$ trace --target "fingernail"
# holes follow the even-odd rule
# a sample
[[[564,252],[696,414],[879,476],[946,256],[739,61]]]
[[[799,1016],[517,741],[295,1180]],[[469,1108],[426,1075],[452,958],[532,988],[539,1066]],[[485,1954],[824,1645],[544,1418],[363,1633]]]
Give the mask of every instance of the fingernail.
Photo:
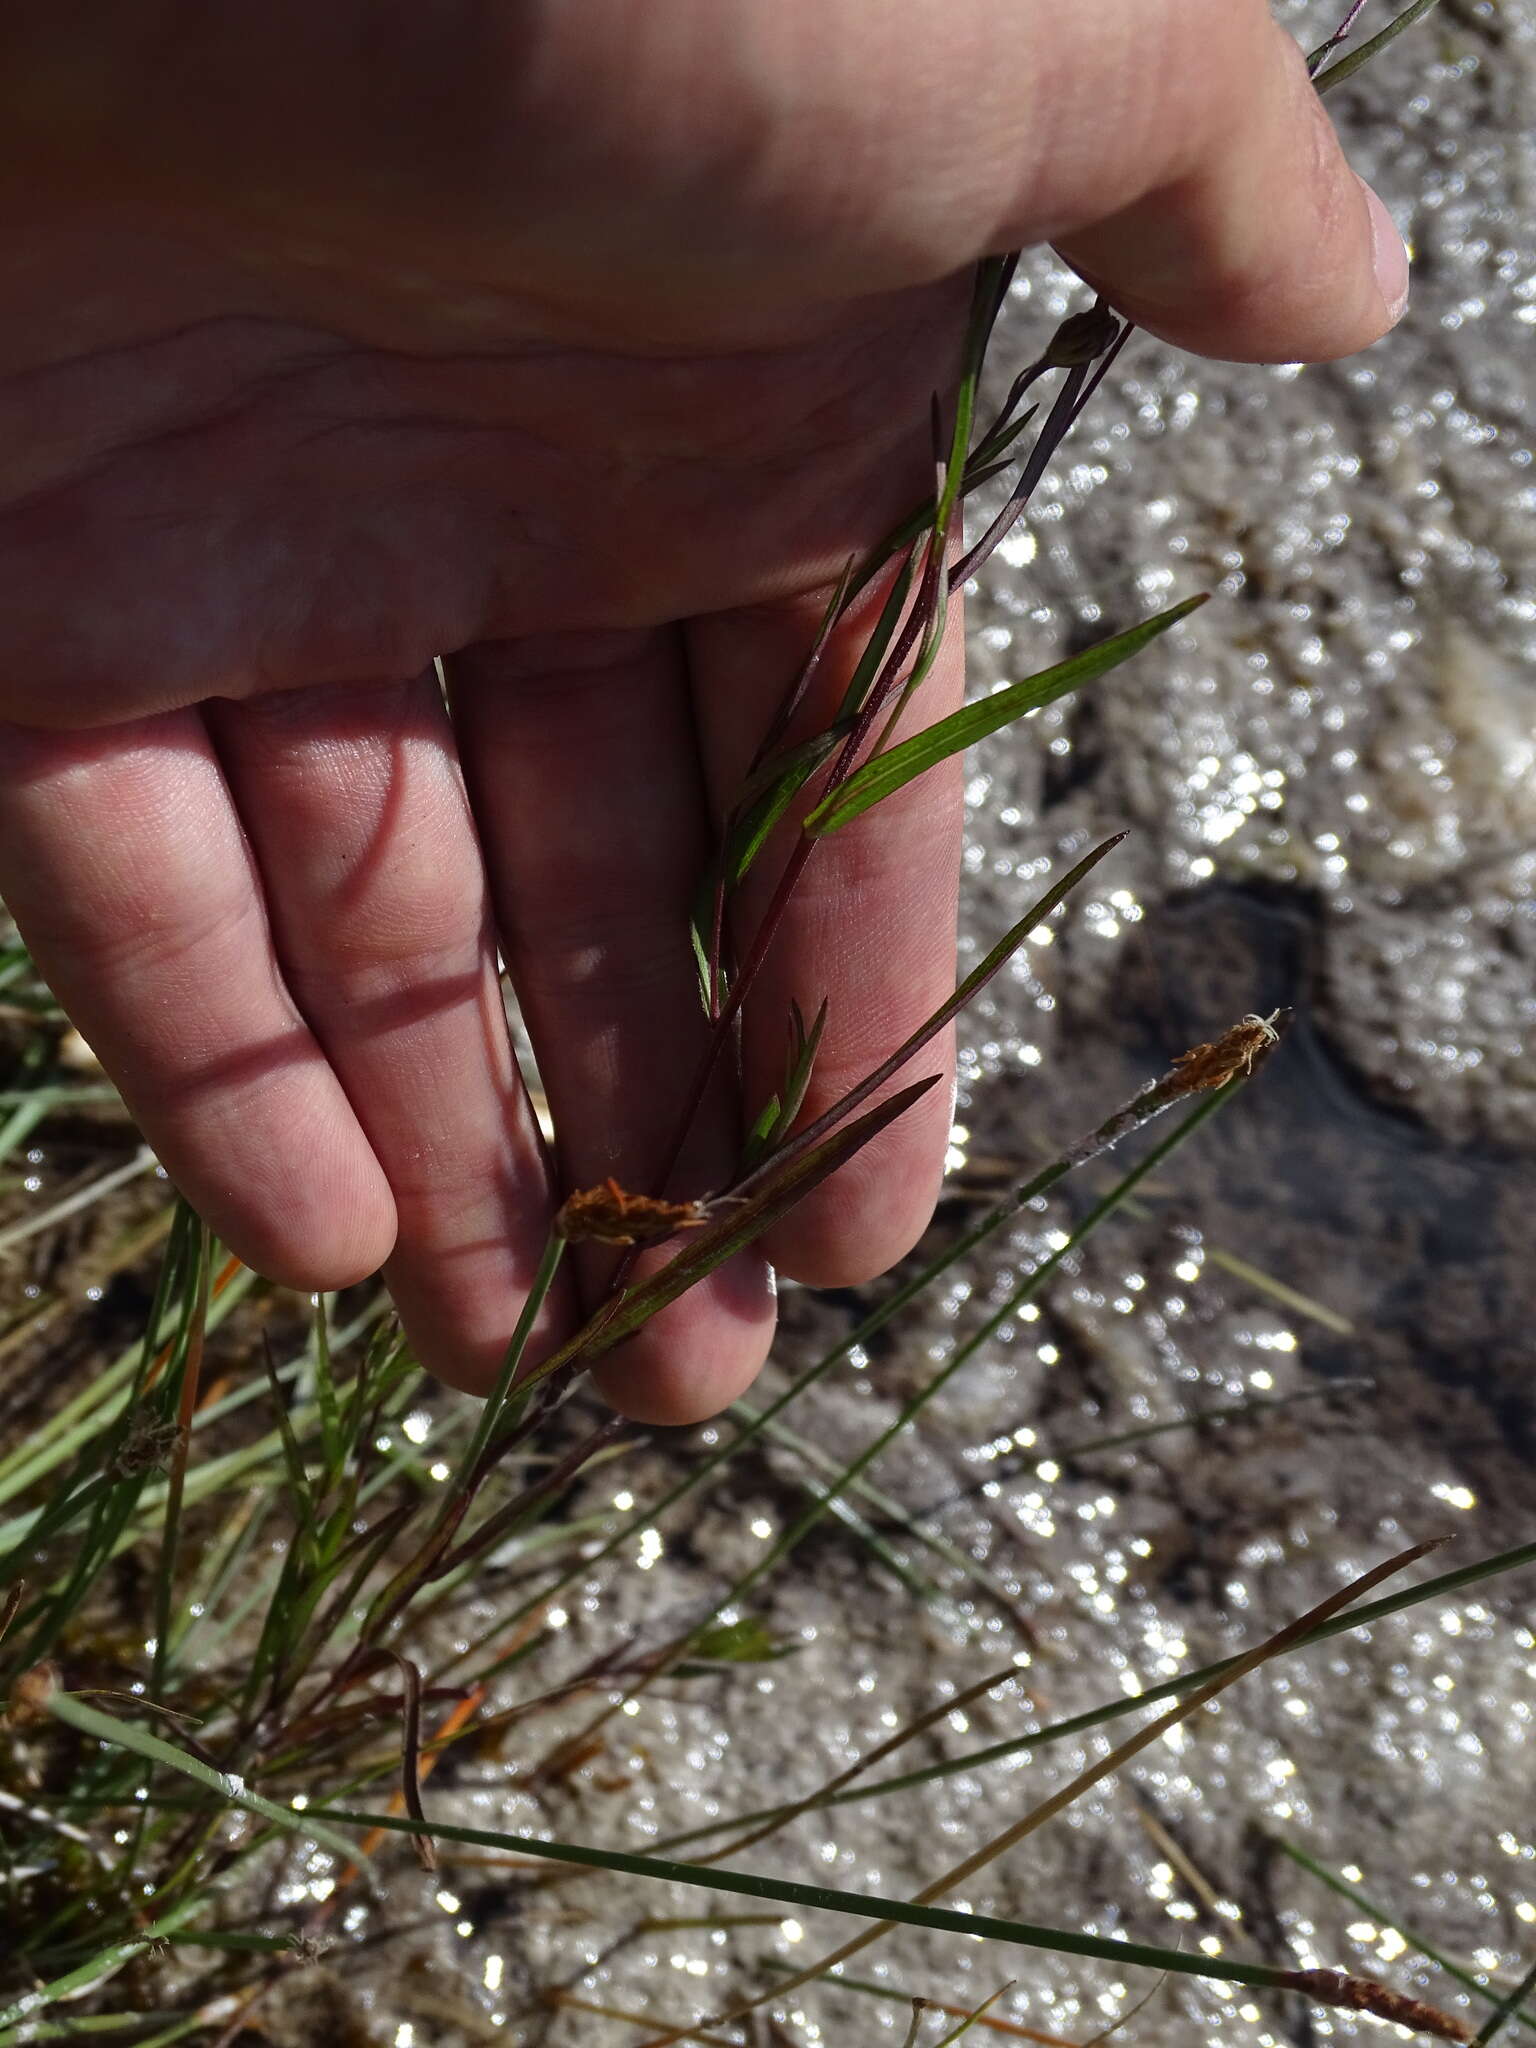
[[[1402,316],[1408,302],[1410,267],[1409,256],[1403,239],[1388,209],[1377,193],[1362,181],[1370,223],[1374,277],[1391,321],[1395,324]]]

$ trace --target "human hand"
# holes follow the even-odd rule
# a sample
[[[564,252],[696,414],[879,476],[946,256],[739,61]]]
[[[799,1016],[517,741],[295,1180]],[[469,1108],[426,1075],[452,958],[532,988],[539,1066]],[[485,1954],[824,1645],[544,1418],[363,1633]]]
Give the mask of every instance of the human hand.
[[[1073,8],[912,0],[736,9],[690,0],[421,9],[369,0],[187,10],[95,0],[0,25],[0,103],[11,144],[0,187],[0,817],[0,894],[178,1184],[237,1253],[281,1282],[331,1289],[384,1266],[417,1355],[455,1385],[488,1386],[546,1234],[552,1185],[506,1038],[495,966],[499,942],[529,1024],[559,1131],[555,1186],[649,1185],[704,1039],[687,927],[711,835],[819,618],[832,577],[929,488],[928,394],[951,383],[973,259],[1047,237],[1121,310],[1174,342],[1209,353],[1280,360],[1334,356],[1373,341],[1402,308],[1402,246],[1340,156],[1293,48],[1254,0],[1082,0]],[[959,807],[955,776],[932,775],[819,849],[744,1016],[739,1096],[755,1108],[777,1084],[789,999],[831,1005],[810,1115],[877,1062],[950,991]],[[936,1194],[950,1107],[940,1088],[777,1227],[760,1248],[788,1275],[824,1285],[870,1278],[916,1240]],[[672,1306],[603,1369],[604,1390],[630,1415],[677,1422],[714,1412],[752,1378],[772,1330],[767,1267],[751,1253]],[[717,1186],[735,1156],[741,1101],[727,1076],[708,1101],[673,1189]],[[961,690],[955,635],[920,700],[926,724]],[[821,668],[822,716],[858,649],[845,635]],[[579,1312],[572,1279],[547,1312],[551,1335]]]

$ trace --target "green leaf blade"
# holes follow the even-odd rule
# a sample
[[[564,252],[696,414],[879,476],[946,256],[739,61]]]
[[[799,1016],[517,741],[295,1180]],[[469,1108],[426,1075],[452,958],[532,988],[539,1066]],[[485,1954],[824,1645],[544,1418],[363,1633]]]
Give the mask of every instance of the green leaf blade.
[[[955,712],[867,762],[819,803],[806,820],[805,830],[815,838],[837,831],[932,767],[1024,716],[1119,666],[1207,601],[1202,593],[1071,658]]]

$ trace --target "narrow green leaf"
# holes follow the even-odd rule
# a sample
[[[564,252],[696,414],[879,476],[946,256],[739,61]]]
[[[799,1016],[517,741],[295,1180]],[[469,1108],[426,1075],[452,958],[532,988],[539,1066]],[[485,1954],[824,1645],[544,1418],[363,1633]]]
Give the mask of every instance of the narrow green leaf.
[[[314,1298],[313,1329],[315,1354],[314,1393],[320,1425],[325,1472],[318,1488],[322,1496],[329,1492],[339,1476],[346,1457],[347,1440],[343,1431],[340,1405],[336,1389],[331,1352],[326,1295],[318,1292]]]
[[[822,1489],[808,1484],[809,1503],[797,1518],[722,1594],[679,1647],[680,1655],[703,1629],[709,1627],[779,1565],[827,1513],[839,1514],[843,1495],[970,1359],[1049,1277],[1069,1253],[1117,1207],[1168,1153],[1247,1080],[1241,1073],[1224,1089],[1213,1092],[1168,1139],[1093,1207],[1074,1233],[1036,1267],[1010,1299],[971,1336],[921,1389],[910,1398],[896,1418]],[[1072,1169],[1073,1155],[1067,1154],[1016,1194],[1017,1207]],[[641,1690],[667,1668],[665,1662],[653,1667]],[[907,1575],[899,1560],[886,1558],[902,1577]],[[867,1542],[874,1532],[861,1531]]]
[[[1235,1660],[1228,1658],[1148,1687],[1144,1691],[1051,1724],[1047,1727],[871,1784],[852,1787],[827,1802],[831,1806],[885,1796],[958,1773],[967,1772],[1078,1735],[1199,1686],[1230,1667]],[[1381,1598],[1317,1627],[1295,1648],[1299,1649],[1373,1624],[1392,1615],[1508,1571],[1536,1565],[1536,1541]],[[766,1816],[751,1813],[717,1825],[736,1827]]]
[[[224,1772],[138,1726],[109,1715],[62,1690],[53,1694],[46,1703],[49,1713],[81,1733],[131,1753],[150,1763],[167,1766],[200,1784],[231,1805],[250,1812],[289,1833],[312,1840],[346,1859],[355,1859],[356,1851],[347,1839],[306,1813],[275,1803],[250,1790],[239,1775]]]
[[[963,2017],[955,2027],[936,2044],[934,2048],[950,2048],[972,2029],[1013,1986],[1011,1979],[996,1989],[990,1997]]]
[[[914,575],[914,562],[909,556],[894,580],[880,615],[851,678],[839,708],[839,724],[857,717],[883,661],[906,605]],[[925,522],[933,516],[931,506],[925,516]]]
[[[730,887],[738,886],[756,860],[768,838],[789,809],[797,794],[832,754],[852,727],[846,718],[766,763],[742,797],[724,856],[725,873]]]
[[[828,1000],[823,998],[808,1031],[797,1001],[791,1003],[793,1041],[793,1052],[785,1083],[782,1127],[787,1128],[798,1114],[806,1095],[829,1012]]]
[[[175,1434],[169,1456],[160,1551],[157,1561],[154,1605],[155,1637],[149,1682],[150,1697],[160,1697],[164,1690],[176,1607],[175,1592],[192,1425],[196,1409],[205,1341],[212,1274],[213,1241],[207,1226],[200,1221],[185,1320],[186,1341],[182,1346],[175,1388]]]
[[[807,818],[805,829],[814,837],[836,831],[940,762],[961,751],[1003,727],[1114,669],[1207,601],[1203,593],[1038,674],[965,707],[869,761],[823,799]]]
[[[714,1867],[468,1827],[433,1822],[434,1838],[563,1863],[868,1919],[892,1921],[980,1939],[1112,1961],[1117,1967],[1140,1966],[1262,1988],[1287,1988],[1288,1972],[1272,1967],[1062,1929],[785,1880],[758,1873]],[[421,1830],[406,1817],[326,1807],[311,1809],[307,1819],[337,1825],[410,1834]]]
[[[981,369],[996,304],[989,265],[978,270],[964,362],[957,390],[949,453],[941,473],[934,518],[928,537],[924,573],[924,590],[931,593],[931,607],[912,669],[889,713],[885,734],[894,729],[906,706],[931,671],[946,631],[950,586],[944,567],[951,522],[963,489]]]
[[[23,2031],[7,2039],[6,2048],[14,2041],[18,2048],[59,2041],[77,2043],[94,2037],[134,2031],[133,2048],[168,2048],[169,2043],[205,2028],[200,2012],[177,2016],[151,2010],[107,2014],[79,2015],[54,2021],[29,2021]],[[171,2024],[155,2034],[144,2034],[142,2029],[171,2018]],[[180,1939],[162,1934],[159,1939]]]
[[[705,883],[701,886],[689,924],[690,945],[694,964],[696,989],[706,1018],[712,1018],[711,999],[710,923],[715,885],[707,876]]]
[[[1106,1754],[1097,1755],[1074,1776],[929,1883],[915,1897],[914,1903],[930,1904],[950,1895],[1079,1801],[1085,1793],[1106,1780],[1227,1689],[1304,1640],[1310,1628],[1347,1609],[1354,1600],[1450,1539],[1436,1538],[1404,1549],[1353,1580],[1237,1658],[1231,1668],[1141,1727]],[[876,1928],[856,1937],[806,1967],[780,1988],[788,1992],[875,1944],[888,1929]],[[737,2021],[762,2001],[756,1998],[731,2008],[722,2018]]]
[[[824,998],[808,1032],[798,1003],[791,1002],[790,1044],[782,1093],[774,1095],[757,1118],[743,1148],[737,1180],[743,1180],[766,1160],[793,1124],[806,1097],[828,1014],[828,1003]],[[840,1120],[840,1116],[832,1116],[826,1127]]]
[[[1425,15],[1437,4],[1437,0],[1411,0],[1411,4],[1405,8],[1377,34],[1315,77],[1314,85],[1316,92],[1323,93],[1344,81],[1367,64],[1401,34]],[[1312,61],[1320,60],[1329,46],[1325,44],[1312,53]]]
[[[1465,1989],[1486,2002],[1497,2003],[1498,1995],[1484,1976],[1480,1978],[1437,1947],[1406,1922],[1310,1855],[1306,1850],[1278,1833],[1267,1831],[1265,1838],[1279,1851],[1342,1898],[1367,1914],[1373,1921],[1397,1934],[1409,1947],[1435,1965]],[[1519,1987],[1523,1995],[1516,1998],[1504,2017],[1512,2017],[1529,2030],[1536,2030],[1536,2016],[1519,2010],[1529,1987]]]
[[[823,1133],[838,1124],[891,1078],[964,1009],[1033,932],[1051,915],[1094,867],[1126,837],[1123,831],[1100,843],[1044,894],[963,979],[948,999],[899,1047],[835,1103],[786,1143],[770,1164],[775,1167],[817,1141]],[[825,1004],[816,1026],[818,1040],[825,1013]]]
[[[202,1899],[181,1905],[148,1924],[130,1940],[108,1944],[79,1967],[23,1995],[0,2011],[0,2026],[17,2027],[51,2005],[91,1989],[184,1924],[194,1913],[203,1909]]]
[[[1536,1989],[1536,1965],[1533,1965],[1505,1997],[1480,2029],[1471,2048],[1487,2048],[1509,2019],[1522,2016],[1519,2009]]]
[[[739,1170],[742,1175],[752,1170],[768,1155],[774,1134],[781,1122],[781,1101],[778,1094],[773,1094],[754,1121],[743,1145]]]
[[[434,1528],[440,1528],[465,1488],[477,1483],[481,1475],[481,1462],[492,1440],[501,1412],[506,1407],[526,1346],[558,1270],[567,1241],[551,1230],[533,1281],[504,1356],[496,1384],[484,1404],[470,1442],[452,1482],[446,1490],[445,1503]]]
[[[292,1508],[302,1541],[309,1542],[312,1521],[316,1506],[306,1462],[293,1425],[286,1397],[264,1330],[262,1336],[262,1355],[272,1397],[272,1411],[280,1439]]]
[[[1015,458],[1007,452],[1038,415],[1038,404],[1032,404],[1016,417],[1005,411],[987,437],[973,451],[966,481],[967,492],[972,492],[1010,466]]]
[[[833,631],[846,612],[851,598],[862,580],[856,555],[849,555],[824,610],[810,649],[792,685],[778,706],[751,763],[754,778],[776,753],[811,685]]]
[[[317,1602],[331,1586],[329,1580],[315,1588],[315,1599],[307,1603],[306,1613],[317,1612],[309,1654],[302,1662],[313,1662],[324,1642],[339,1631],[374,1570],[381,1564],[391,1545],[418,1511],[419,1500],[403,1502],[387,1513],[337,1561],[337,1574],[348,1568],[351,1575],[339,1582],[339,1589],[323,1613],[318,1613]],[[301,1625],[307,1625],[305,1616],[295,1617]]]
[[[625,1296],[616,1313],[605,1322],[592,1355],[606,1351],[736,1253],[749,1245],[810,1191],[835,1172],[938,1083],[938,1076],[930,1076],[896,1093],[867,1114],[834,1133],[824,1143],[790,1161],[782,1171],[769,1170],[760,1188],[750,1198],[730,1204],[720,1222],[694,1236],[674,1260],[648,1281]]]
[[[291,1933],[268,1935],[251,1932],[227,1931],[196,1931],[175,1934],[165,1937],[171,1946],[197,1948],[242,1953],[289,1955],[293,1954],[300,1938]]]

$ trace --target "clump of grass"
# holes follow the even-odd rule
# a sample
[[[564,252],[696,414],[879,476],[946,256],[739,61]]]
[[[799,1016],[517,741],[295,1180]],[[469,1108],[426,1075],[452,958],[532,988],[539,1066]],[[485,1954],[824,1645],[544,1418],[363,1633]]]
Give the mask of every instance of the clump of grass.
[[[1004,1602],[980,1565],[922,1530],[869,1476],[883,1454],[1094,1233],[1261,1068],[1276,1033],[1263,1019],[1235,1021],[1026,1177],[895,1286],[764,1408],[739,1404],[732,1434],[622,1519],[579,1512],[582,1478],[635,1457],[634,1431],[566,1404],[588,1368],[769,1226],[921,1098],[923,1050],[1118,843],[1107,839],[1030,906],[926,1024],[822,1116],[800,1120],[826,1014],[792,1017],[783,1084],[752,1124],[731,1182],[688,1204],[619,1188],[569,1191],[492,1395],[477,1412],[455,1409],[424,1456],[413,1425],[422,1385],[383,1299],[314,1302],[306,1320],[275,1318],[232,1367],[219,1333],[238,1303],[273,1299],[179,1202],[138,1220],[101,1258],[109,1274],[164,1246],[141,1337],[0,1461],[0,1694],[6,1701],[0,1804],[10,1948],[0,1967],[0,2040],[24,2042],[135,2028],[140,2039],[232,2041],[282,1975],[317,1954],[398,1834],[430,1872],[446,1847],[490,1851],[526,1870],[595,1869],[844,1916],[867,1931],[703,2028],[552,1992],[558,2006],[659,2028],[658,2043],[706,2037],[803,1981],[887,1995],[832,1970],[895,1927],[913,1926],[1363,2009],[1445,2039],[1467,2038],[1459,2021],[1390,1987],[1340,1972],[1286,1969],[955,1910],[945,1895],[1258,1665],[1536,1559],[1527,1545],[1359,1606],[1360,1598],[1430,1546],[1387,1561],[1251,1652],[953,1759],[870,1776],[923,1736],[938,1714],[920,1714],[824,1786],[673,1838],[650,1855],[451,1822],[430,1810],[431,1778],[443,1758],[516,1729],[525,1743],[582,1696],[600,1695],[598,1711],[530,1755],[518,1782],[547,1789],[601,1752],[608,1721],[662,1683],[783,1654],[752,1599],[828,1516],[921,1600],[952,1598],[889,1541],[926,1547],[925,1567]],[[694,937],[711,1045],[677,1118],[676,1155],[788,904],[823,840],[961,748],[1127,662],[1204,601],[1197,596],[893,744],[891,735],[937,657],[950,598],[1004,537],[1130,333],[1101,303],[1065,322],[987,422],[977,423],[983,365],[1012,265],[982,264],[932,499],[842,578],[728,818],[699,896]],[[911,1900],[848,1892],[726,1864],[807,1813],[903,1792],[1083,1733],[1166,1701],[1173,1705]],[[749,1569],[663,1643],[616,1640],[600,1659],[555,1681],[544,1667],[558,1597],[684,1507],[758,1440],[786,1443],[804,1460],[803,1508]],[[863,1448],[841,1460],[805,1442],[781,1418],[867,1341],[1069,1176],[1172,1110],[1182,1119],[1115,1180]],[[0,990],[22,1024],[11,1087],[0,1101],[0,1167],[48,1117],[110,1102],[110,1091],[60,1075],[49,1055],[59,1022],[18,944],[0,951]],[[674,1243],[672,1258],[642,1281],[626,1258],[607,1298],[556,1354],[528,1370],[525,1345],[568,1242]],[[829,638],[875,590],[885,592],[836,719],[811,742],[784,743]],[[327,1895],[251,1915],[262,1878],[298,1848],[330,1850],[337,1874]],[[768,845],[788,843],[780,884],[750,938],[730,946],[736,893]],[[1006,502],[968,553],[957,549],[964,502],[1016,466]],[[153,1170],[138,1154],[25,1228],[54,1223]],[[490,1628],[461,1640],[465,1600],[493,1563],[508,1596]],[[989,2010],[957,2009],[946,2042],[973,2028],[1044,2040]],[[68,1306],[61,1294],[0,1330],[11,1349]],[[122,1563],[137,1571],[144,1626],[123,1631]],[[1526,1983],[1496,2002],[1489,2024],[1530,2023]],[[724,1845],[681,1861],[675,1851],[722,1834]],[[980,1697],[1011,1677],[1011,1665],[971,1688]]]

